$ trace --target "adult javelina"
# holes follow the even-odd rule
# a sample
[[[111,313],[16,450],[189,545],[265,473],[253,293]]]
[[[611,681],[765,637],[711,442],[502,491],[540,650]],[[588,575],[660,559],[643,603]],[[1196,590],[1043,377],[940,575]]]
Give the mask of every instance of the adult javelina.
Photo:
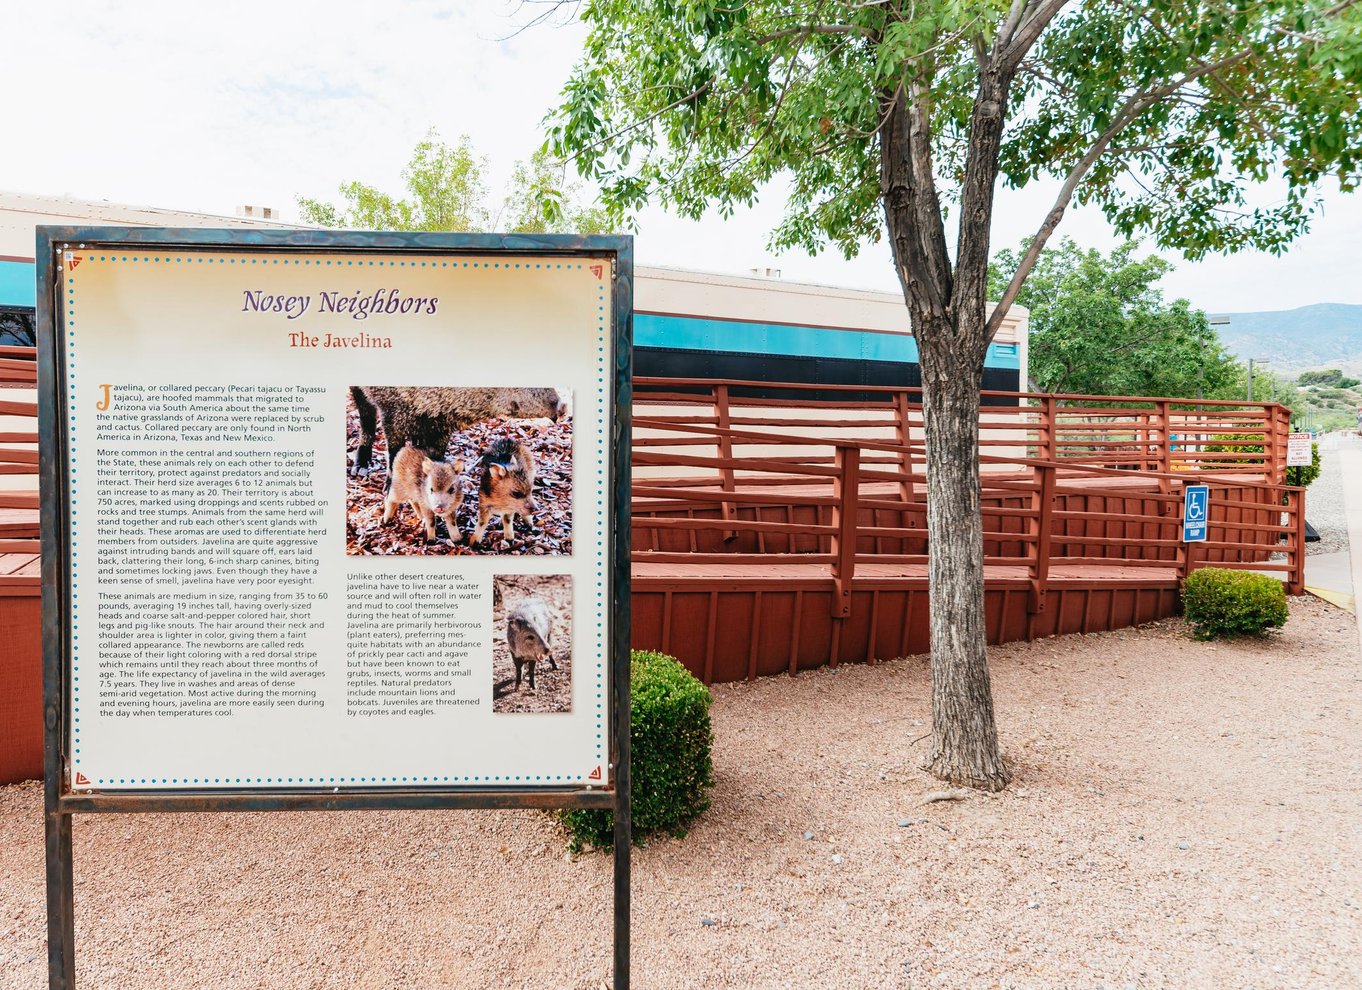
[[[566,415],[567,404],[554,388],[474,388],[386,386],[351,386],[351,394],[360,417],[361,435],[352,474],[365,475],[371,468],[373,443],[380,419],[386,443],[388,472],[385,489],[391,485],[393,458],[408,442],[435,460],[443,460],[453,434],[480,420],[488,418],[551,418],[557,420]]]
[[[507,643],[516,671],[516,691],[520,689],[522,681],[522,668],[528,667],[528,683],[530,692],[535,692],[535,669],[538,661],[546,659],[552,669],[557,670],[558,666],[552,654],[552,619],[548,609],[542,599],[531,597],[523,600],[512,608],[507,618]]]

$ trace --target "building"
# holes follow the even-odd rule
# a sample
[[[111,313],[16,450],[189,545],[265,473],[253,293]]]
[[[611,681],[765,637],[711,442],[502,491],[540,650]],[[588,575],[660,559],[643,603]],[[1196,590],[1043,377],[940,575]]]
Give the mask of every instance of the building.
[[[783,281],[777,277],[723,275],[668,268],[638,267],[635,288],[635,373],[640,376],[744,380],[808,384],[913,386],[920,383],[917,348],[909,327],[907,309],[900,294]],[[269,218],[271,211],[249,206],[233,217],[62,197],[0,193],[0,344],[31,343],[35,288],[35,227],[39,225],[124,225],[170,227],[291,227]],[[983,381],[987,390],[1016,391],[1025,389],[1027,361],[1027,319],[1020,307],[1009,313],[988,353]]]

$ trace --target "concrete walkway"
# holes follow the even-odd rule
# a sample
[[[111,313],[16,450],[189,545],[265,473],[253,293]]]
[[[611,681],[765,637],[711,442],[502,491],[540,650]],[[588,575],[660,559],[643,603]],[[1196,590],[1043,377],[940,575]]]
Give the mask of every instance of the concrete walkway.
[[[1353,591],[1362,590],[1362,438],[1350,437],[1341,442],[1337,448],[1342,472],[1350,548],[1354,550],[1351,556],[1351,583]],[[1362,614],[1362,610],[1355,609],[1359,624],[1359,636],[1362,637]]]
[[[1357,614],[1358,589],[1362,589],[1362,440],[1352,435],[1330,438],[1326,448],[1326,456],[1337,457],[1344,496],[1344,511],[1349,544],[1360,551],[1354,555],[1346,551],[1306,556],[1305,583],[1307,591],[1337,606]]]
[[[1355,587],[1353,580],[1351,556],[1348,551],[1326,554],[1310,555],[1306,557],[1305,572],[1305,587],[1308,592],[1350,612],[1356,612]]]

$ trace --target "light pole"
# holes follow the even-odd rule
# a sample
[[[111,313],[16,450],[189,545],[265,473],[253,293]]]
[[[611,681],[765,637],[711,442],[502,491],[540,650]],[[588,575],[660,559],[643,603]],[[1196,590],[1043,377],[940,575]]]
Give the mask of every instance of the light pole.
[[[1227,315],[1212,315],[1207,319],[1210,326],[1214,328],[1227,327],[1231,324],[1231,318]],[[1198,368],[1198,390],[1197,399],[1204,399],[1204,353]],[[1219,338],[1219,331],[1216,330],[1217,338]]]
[[[1272,359],[1262,358],[1249,358],[1248,366],[1247,401],[1251,403],[1253,401],[1254,369],[1254,364],[1270,364]],[[1275,392],[1275,382],[1273,391]]]

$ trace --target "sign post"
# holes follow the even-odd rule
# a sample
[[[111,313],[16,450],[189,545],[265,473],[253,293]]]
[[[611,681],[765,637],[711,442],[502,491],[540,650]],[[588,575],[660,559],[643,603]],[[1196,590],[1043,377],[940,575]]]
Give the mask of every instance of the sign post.
[[[1203,542],[1207,540],[1209,508],[1209,487],[1204,485],[1189,485],[1184,488],[1184,508],[1182,534],[1183,542]]]
[[[629,560],[632,238],[592,237],[40,227],[38,271],[46,810],[50,987],[75,986],[71,819],[76,813],[341,809],[600,808],[615,811],[615,990],[629,987]]]

